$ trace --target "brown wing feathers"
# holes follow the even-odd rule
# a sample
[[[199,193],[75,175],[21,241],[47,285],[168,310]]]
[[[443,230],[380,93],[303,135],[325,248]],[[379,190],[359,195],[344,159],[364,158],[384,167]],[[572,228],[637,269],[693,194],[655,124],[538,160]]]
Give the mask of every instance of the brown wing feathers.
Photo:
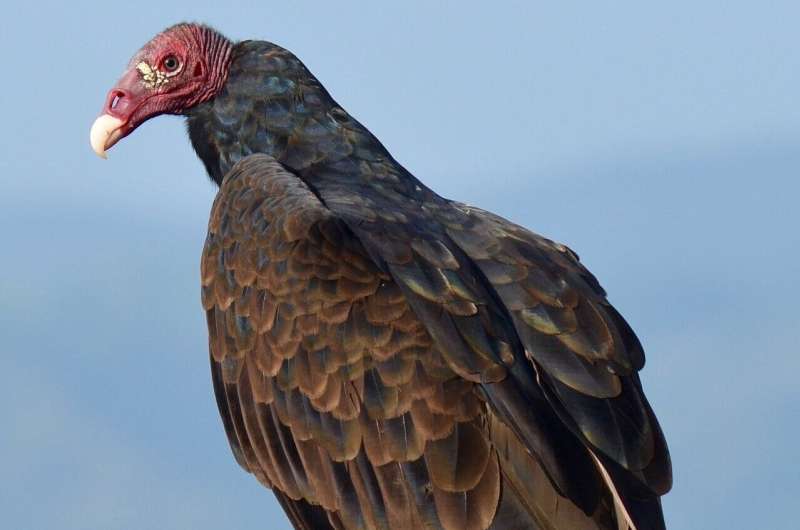
[[[640,345],[619,315],[608,305],[601,289],[569,250],[482,211],[442,202],[402,210],[375,191],[312,190],[269,157],[256,155],[244,159],[227,175],[214,206],[202,262],[203,302],[208,314],[213,378],[226,431],[238,461],[277,494],[294,524],[318,519],[321,506],[333,528],[615,528],[613,503],[587,447],[611,462],[609,471],[642,488],[637,498],[668,489],[666,451],[659,428],[642,395],[634,372],[644,363]]]
[[[319,188],[320,194],[335,213],[347,221],[373,257],[377,258],[401,285],[411,305],[441,349],[450,367],[464,378],[480,383],[493,407],[524,442],[538,454],[560,491],[590,512],[596,504],[590,484],[601,480],[584,448],[577,449],[584,483],[575,483],[575,469],[564,470],[565,458],[548,458],[547,444],[563,445],[565,437],[545,418],[517,421],[543,395],[564,424],[593,452],[600,451],[632,476],[641,478],[652,499],[666,492],[670,484],[669,462],[663,437],[641,391],[636,373],[645,363],[641,346],[630,328],[606,300],[604,291],[568,248],[541,237],[485,211],[427,195],[419,208],[411,196],[397,201],[391,178],[392,164],[387,164],[370,183],[349,183],[349,193],[357,193],[358,200],[350,200],[342,187]],[[394,212],[394,221],[373,214],[388,210]],[[531,385],[531,368],[537,384]],[[322,182],[335,181],[329,174]]]
[[[296,500],[320,506],[329,513],[330,526],[352,528],[487,528],[496,510],[500,478],[496,455],[483,433],[483,409],[470,384],[453,374],[391,278],[371,264],[359,244],[297,179],[263,157],[243,162],[226,179],[213,210],[203,261],[203,302],[208,313],[213,375],[229,439],[242,464],[266,485],[280,492],[284,506],[295,520],[307,511]]]
[[[486,274],[511,312],[518,333],[526,349],[543,368],[544,386],[568,425],[573,425],[588,442],[623,468],[635,474],[646,469],[651,478],[642,478],[656,496],[669,490],[671,477],[667,451],[659,426],[644,396],[636,373],[644,364],[644,355],[640,343],[624,320],[606,300],[604,291],[568,248],[541,237],[485,211],[461,205],[455,205],[468,217],[457,227],[448,227],[448,234],[472,249],[476,263]],[[516,279],[494,273],[497,263],[513,262],[528,273],[519,272]]]

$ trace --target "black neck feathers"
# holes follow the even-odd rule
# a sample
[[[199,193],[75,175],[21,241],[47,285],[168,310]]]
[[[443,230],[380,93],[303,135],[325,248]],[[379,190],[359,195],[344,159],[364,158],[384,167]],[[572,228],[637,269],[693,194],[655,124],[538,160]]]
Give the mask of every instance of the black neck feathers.
[[[417,193],[422,185],[398,164],[371,133],[337,104],[319,82],[292,53],[274,44],[260,41],[243,41],[234,46],[227,82],[214,99],[192,108],[188,114],[188,130],[194,148],[205,165],[210,177],[219,185],[227,172],[239,159],[254,153],[262,153],[272,156],[289,169],[315,185],[318,181],[334,181],[342,185],[384,177],[395,187]]]

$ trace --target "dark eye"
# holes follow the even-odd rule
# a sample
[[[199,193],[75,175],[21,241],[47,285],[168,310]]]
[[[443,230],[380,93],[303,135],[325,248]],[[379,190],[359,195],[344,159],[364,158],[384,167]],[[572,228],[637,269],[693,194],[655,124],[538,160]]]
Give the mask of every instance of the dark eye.
[[[171,55],[166,57],[163,61],[163,65],[164,69],[171,72],[176,70],[179,66],[179,60],[173,55]]]

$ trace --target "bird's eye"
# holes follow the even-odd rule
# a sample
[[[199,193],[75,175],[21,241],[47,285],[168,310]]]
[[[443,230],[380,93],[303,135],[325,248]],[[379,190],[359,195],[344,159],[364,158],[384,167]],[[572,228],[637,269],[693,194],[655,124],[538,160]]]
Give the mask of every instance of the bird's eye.
[[[166,57],[163,61],[163,66],[166,70],[171,72],[176,70],[179,66],[179,60],[173,55],[171,55]]]

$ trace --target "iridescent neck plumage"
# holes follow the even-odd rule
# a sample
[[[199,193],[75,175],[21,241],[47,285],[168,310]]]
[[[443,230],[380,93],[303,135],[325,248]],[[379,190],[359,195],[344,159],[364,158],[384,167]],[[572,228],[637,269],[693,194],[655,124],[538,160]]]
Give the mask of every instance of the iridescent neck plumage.
[[[187,124],[192,143],[213,181],[220,185],[228,171],[242,158],[257,153],[269,155],[306,182],[324,202],[331,192],[345,188],[357,194],[378,190],[385,197],[437,200],[441,199],[395,161],[374,135],[338,105],[319,82],[293,54],[271,43],[256,41],[245,41],[234,46],[227,82],[213,99],[192,109]]]
[[[212,100],[189,110],[188,130],[194,147],[215,182],[220,183],[225,173],[240,159],[254,153],[263,153],[273,157],[295,172],[300,172],[313,165],[332,164],[349,157],[363,155],[373,159],[377,156],[390,157],[374,136],[336,104],[324,88],[295,56],[286,50],[268,42],[247,41],[234,45],[226,82]]]

